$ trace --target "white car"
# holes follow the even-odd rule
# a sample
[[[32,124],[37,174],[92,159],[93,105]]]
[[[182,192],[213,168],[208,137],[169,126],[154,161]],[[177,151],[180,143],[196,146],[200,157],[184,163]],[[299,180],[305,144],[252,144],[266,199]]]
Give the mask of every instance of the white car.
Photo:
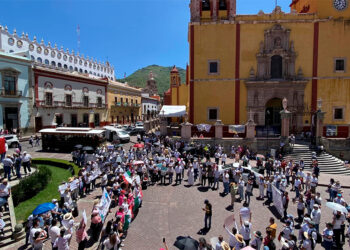
[[[119,142],[129,142],[130,140],[130,136],[127,132],[123,131],[117,131],[116,134],[117,138],[121,141]]]
[[[6,142],[9,148],[17,148],[19,144],[19,141],[17,135],[4,135],[4,136],[6,140]]]

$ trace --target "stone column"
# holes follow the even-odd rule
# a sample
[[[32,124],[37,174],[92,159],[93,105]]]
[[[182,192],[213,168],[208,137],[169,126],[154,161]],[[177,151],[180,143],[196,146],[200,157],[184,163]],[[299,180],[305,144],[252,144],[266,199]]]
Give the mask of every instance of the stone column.
[[[214,126],[215,126],[215,139],[222,139],[223,137],[223,124],[221,120],[217,120]]]
[[[167,134],[167,120],[164,118],[162,118],[160,124],[160,133],[162,136],[166,136]]]
[[[248,120],[248,122],[246,124],[246,138],[250,139],[255,138],[255,129],[256,125],[253,120]]]
[[[191,137],[191,131],[192,125],[191,123],[185,122],[186,123],[182,123],[181,126],[181,138],[184,139],[190,139]]]
[[[316,123],[316,145],[319,145],[323,136],[323,123],[325,112],[323,112],[320,110],[319,109],[316,113],[317,120]]]
[[[290,120],[292,113],[289,111],[285,109],[280,112],[281,116],[281,137],[284,138],[288,138],[289,136]]]

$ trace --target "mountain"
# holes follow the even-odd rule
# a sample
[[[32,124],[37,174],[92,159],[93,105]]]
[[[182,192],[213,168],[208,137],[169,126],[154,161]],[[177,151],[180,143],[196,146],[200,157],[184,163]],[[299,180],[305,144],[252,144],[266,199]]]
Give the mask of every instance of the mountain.
[[[123,79],[119,79],[116,81],[122,82],[126,82],[131,86],[144,88],[145,87],[151,71],[152,71],[157,84],[158,92],[159,95],[163,96],[164,92],[168,90],[170,86],[170,72],[172,68],[173,67],[167,67],[156,65],[151,65],[146,67],[145,67],[138,70],[134,72],[134,73]],[[186,79],[186,72],[184,69],[177,67],[178,70],[181,77],[182,84],[183,83],[185,83]]]

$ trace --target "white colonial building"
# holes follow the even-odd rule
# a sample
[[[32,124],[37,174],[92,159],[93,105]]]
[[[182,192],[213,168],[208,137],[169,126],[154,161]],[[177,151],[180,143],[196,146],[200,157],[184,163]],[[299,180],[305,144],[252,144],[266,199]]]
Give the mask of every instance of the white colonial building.
[[[149,97],[151,96],[147,93],[143,93],[141,94],[142,102],[142,113],[143,119],[148,119],[151,117],[155,117],[159,112],[161,107],[160,102],[156,97]]]
[[[75,71],[80,73],[89,74],[90,77],[95,78],[107,78],[111,80],[115,80],[114,69],[108,62],[103,63],[87,56],[85,58],[83,54],[76,53],[72,50],[70,53],[68,49],[64,50],[62,45],[60,48],[56,44],[52,45],[49,41],[46,45],[42,39],[39,43],[34,35],[33,40],[29,39],[28,34],[23,33],[20,35],[14,30],[12,34],[9,33],[7,27],[2,27],[0,24],[0,51],[11,53],[19,53],[28,51],[32,61],[39,65],[58,70],[71,72]]]
[[[36,132],[42,128],[61,126],[70,126],[75,127],[79,126],[86,127],[92,127],[105,126],[107,123],[107,91],[108,79],[95,79],[76,72],[72,73],[59,71],[38,66],[35,66],[33,70],[34,72],[34,83],[35,101],[33,111],[35,115],[35,126]]]

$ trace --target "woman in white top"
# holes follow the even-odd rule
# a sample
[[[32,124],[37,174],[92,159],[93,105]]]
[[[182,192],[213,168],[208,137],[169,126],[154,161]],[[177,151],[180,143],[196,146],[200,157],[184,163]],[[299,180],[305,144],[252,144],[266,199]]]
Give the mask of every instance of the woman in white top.
[[[117,233],[112,233],[114,234],[110,234],[108,238],[104,241],[104,245],[107,250],[118,250],[118,246],[120,243],[120,238],[119,238]]]

